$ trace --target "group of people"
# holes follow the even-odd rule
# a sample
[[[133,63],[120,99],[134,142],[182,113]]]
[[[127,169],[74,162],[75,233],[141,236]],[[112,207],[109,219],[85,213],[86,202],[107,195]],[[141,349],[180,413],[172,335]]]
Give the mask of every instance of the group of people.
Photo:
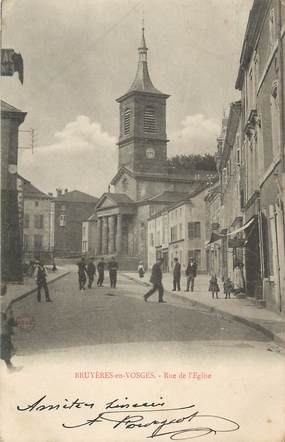
[[[233,280],[231,281],[229,277],[225,277],[223,284],[223,288],[225,296],[225,299],[230,299],[232,293],[236,295],[245,291],[245,284],[243,272],[242,266],[243,267],[242,263],[236,261],[233,272]],[[209,290],[212,294],[212,299],[219,299],[220,286],[219,288],[217,275],[213,272],[209,281]]]
[[[225,299],[230,299],[231,293],[237,294],[245,291],[245,283],[242,268],[242,264],[236,261],[233,273],[233,281],[228,277],[224,279],[223,284]],[[159,257],[154,265],[153,265],[151,273],[150,281],[152,284],[152,288],[144,295],[144,299],[147,303],[148,298],[158,291],[158,302],[167,302],[163,299],[164,291],[162,283],[162,268],[163,260]],[[185,292],[194,291],[195,281],[197,274],[197,263],[191,258],[188,263],[185,273],[186,277],[186,287]],[[173,287],[172,291],[181,291],[181,265],[178,260],[178,258],[174,258],[173,275]],[[209,281],[209,287],[208,291],[212,293],[212,299],[219,299],[220,286],[219,288],[217,275],[213,273]],[[145,272],[142,261],[140,262],[138,268],[138,273],[141,279],[144,276]]]
[[[150,280],[153,286],[144,296],[145,301],[157,291],[158,291],[158,302],[166,303],[166,302],[163,298],[164,293],[164,289],[162,283],[162,268],[163,260],[159,257],[154,265],[153,264]],[[185,272],[186,276],[186,287],[185,292],[194,291],[195,279],[197,275],[197,266],[196,262],[192,259],[190,259]],[[181,291],[181,286],[180,284],[181,280],[181,265],[178,260],[178,258],[174,258],[173,279],[173,291]],[[144,271],[141,267],[142,263],[140,263],[138,269],[139,276],[141,277],[144,275]]]
[[[118,264],[114,256],[107,264],[102,256],[96,267],[94,260],[94,258],[90,258],[87,264],[84,256],[77,264],[78,268],[79,288],[81,290],[85,290],[85,286],[88,278],[88,288],[91,289],[95,278],[98,271],[97,287],[103,287],[103,283],[105,278],[105,269],[108,269],[109,273],[110,283],[111,288],[116,288],[117,279]]]

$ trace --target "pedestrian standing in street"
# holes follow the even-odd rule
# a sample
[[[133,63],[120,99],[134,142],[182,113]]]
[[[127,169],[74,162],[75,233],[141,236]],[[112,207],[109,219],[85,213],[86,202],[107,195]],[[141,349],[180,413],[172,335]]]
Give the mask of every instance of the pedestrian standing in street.
[[[189,288],[191,288],[191,292],[195,291],[194,290],[194,287],[195,279],[197,275],[197,266],[196,262],[192,259],[190,259],[186,269],[186,279],[187,283],[186,290],[184,291],[189,291]]]
[[[114,257],[113,256],[108,264],[108,268],[109,272],[110,282],[111,288],[116,288],[117,278],[118,264]]]
[[[224,287],[225,299],[230,299],[230,295],[233,290],[233,286],[231,281],[228,276],[224,282]]]
[[[233,275],[233,283],[234,293],[239,294],[237,293],[244,292],[244,280],[240,262],[237,261],[234,268]]]
[[[158,291],[159,297],[159,298],[158,302],[163,303],[167,302],[163,300],[164,289],[162,283],[162,272],[161,268],[162,264],[162,259],[159,258],[156,263],[156,264],[153,265],[152,270],[150,281],[151,282],[153,286],[144,296],[144,299],[147,303],[147,299],[157,291]]]
[[[78,274],[79,288],[80,292],[81,290],[85,290],[85,285],[87,280],[86,271],[86,264],[85,259],[86,258],[82,257],[80,262],[77,263],[78,269]]]
[[[178,258],[174,258],[173,278],[173,290],[171,291],[176,291],[176,287],[179,292],[180,290],[181,270],[181,265],[178,261]]]
[[[214,299],[214,294],[216,297],[216,299],[220,299],[218,297],[218,292],[220,291],[216,274],[212,274],[211,278],[209,282],[209,292],[213,293],[212,294],[212,299]]]
[[[138,273],[140,278],[143,278],[145,273],[145,269],[144,268],[143,263],[144,262],[140,261],[138,267]]]
[[[47,302],[53,302],[50,298],[47,282],[47,271],[42,261],[40,260],[36,260],[36,266],[34,276],[35,276],[35,280],[37,284],[37,298],[38,302],[41,302],[41,289],[43,288],[45,293],[46,301]]]
[[[88,288],[91,289],[92,287],[93,281],[94,283],[94,278],[96,274],[96,267],[94,263],[94,258],[90,258],[87,266],[86,273],[87,271],[88,281]]]
[[[10,301],[6,298],[7,288],[6,284],[1,285],[1,296],[0,300],[1,308],[1,320],[0,324],[1,328],[0,345],[0,358],[4,361],[9,372],[18,371],[22,368],[20,367],[16,367],[12,364],[11,359],[14,354],[15,354],[15,350],[12,341],[13,327],[17,326],[13,313],[12,309],[9,305]]]
[[[104,280],[104,276],[105,264],[103,256],[97,265],[98,275],[97,286],[102,288]]]

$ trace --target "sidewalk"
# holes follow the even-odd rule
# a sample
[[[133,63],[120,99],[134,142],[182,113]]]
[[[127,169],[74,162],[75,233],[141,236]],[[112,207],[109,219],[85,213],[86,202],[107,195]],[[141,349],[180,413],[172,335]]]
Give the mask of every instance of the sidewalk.
[[[220,299],[212,299],[211,293],[208,290],[210,275],[198,275],[195,281],[195,288],[194,292],[184,292],[186,282],[186,278],[182,276],[181,281],[181,292],[172,292],[172,273],[163,273],[163,285],[168,295],[181,297],[190,301],[194,305],[200,305],[228,317],[245,324],[261,332],[281,346],[285,348],[285,321],[283,317],[267,309],[256,304],[254,299],[248,298],[240,299],[231,294],[231,299],[224,299],[223,285],[219,279],[220,293]],[[136,272],[121,272],[122,275],[140,284],[147,286],[151,286],[150,280],[150,272],[146,272],[144,278],[140,278]]]
[[[36,292],[37,288],[36,283],[33,277],[25,277],[23,284],[7,284],[7,294],[3,297],[5,306],[4,309],[5,310],[12,304],[18,301],[35,292]],[[58,267],[58,269],[55,273],[50,271],[49,267],[47,267],[48,271],[47,283],[49,284],[65,276],[71,272],[63,267]]]

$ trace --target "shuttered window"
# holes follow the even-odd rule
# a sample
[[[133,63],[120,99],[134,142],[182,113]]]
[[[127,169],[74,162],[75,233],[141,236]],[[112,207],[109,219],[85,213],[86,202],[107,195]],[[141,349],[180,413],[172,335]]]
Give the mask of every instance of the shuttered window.
[[[144,116],[144,132],[149,133],[155,133],[156,129],[155,112],[153,107],[151,106],[147,106],[145,107]]]
[[[130,133],[130,122],[131,112],[129,108],[126,108],[124,112],[123,124],[124,126],[124,134],[127,135]]]

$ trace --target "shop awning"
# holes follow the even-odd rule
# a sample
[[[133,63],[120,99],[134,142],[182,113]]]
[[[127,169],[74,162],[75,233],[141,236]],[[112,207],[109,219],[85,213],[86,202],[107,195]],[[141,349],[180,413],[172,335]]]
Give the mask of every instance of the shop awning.
[[[254,216],[242,226],[239,228],[231,232],[229,232],[228,231],[227,236],[234,235],[240,232],[241,232],[247,228],[254,222],[256,221],[256,216]]]
[[[225,237],[227,235],[223,235],[219,233],[213,232],[211,233],[211,237],[209,241],[205,242],[205,246],[207,246],[211,244],[212,243],[216,242],[216,241],[221,239]]]

